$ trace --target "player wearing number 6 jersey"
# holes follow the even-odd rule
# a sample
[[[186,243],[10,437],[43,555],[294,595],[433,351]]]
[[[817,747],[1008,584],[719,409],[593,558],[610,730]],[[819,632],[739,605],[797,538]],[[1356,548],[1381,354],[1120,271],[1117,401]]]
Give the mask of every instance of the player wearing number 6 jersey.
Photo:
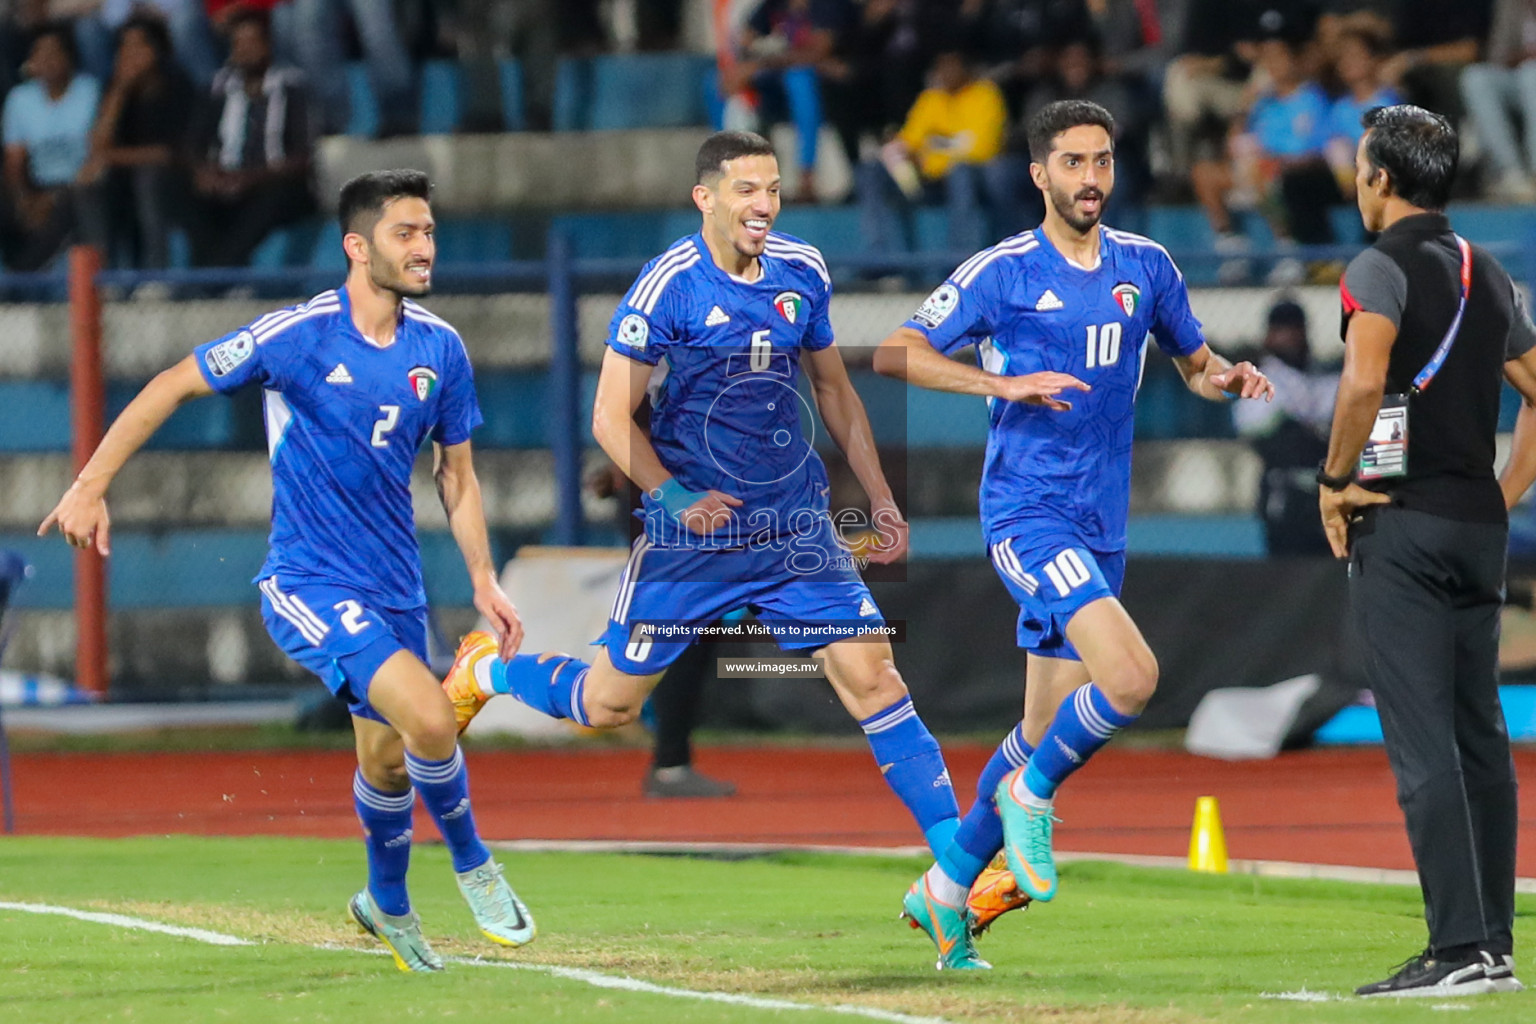
[[[636,541],[597,654],[590,665],[564,656],[495,658],[493,648],[471,633],[445,683],[465,723],[495,694],[507,693],[547,714],[607,729],[631,722],[663,673],[704,625],[737,608],[749,607],[782,647],[818,657],[837,696],[862,727],[885,780],[907,806],[936,853],[948,846],[959,812],[939,746],[918,716],[880,628],[884,621],[828,514],[827,475],[808,435],[815,422],[796,385],[804,371],[816,411],[868,495],[883,542],[870,558],[889,563],[906,550],[906,527],[882,471],[867,416],[834,342],[829,313],[832,280],[816,248],[771,230],[779,209],[779,169],[770,143],[751,132],[721,132],[706,138],[697,155],[692,199],[702,216],[700,232],[680,240],[644,269],[613,317],[594,404],[594,436],[616,465],[645,492],[645,532]],[[982,967],[966,943],[941,952],[947,966]],[[653,405],[648,433],[635,418],[649,389]]]
[[[1051,851],[1052,797],[1062,781],[1140,713],[1157,685],[1157,661],[1118,599],[1124,572],[1134,405],[1149,336],[1174,360],[1190,389],[1206,399],[1272,397],[1271,383],[1248,362],[1232,366],[1207,348],[1181,276],[1166,251],[1148,238],[1100,226],[1101,211],[1113,188],[1113,120],[1105,109],[1085,101],[1062,101],[1045,107],[1029,123],[1032,178],[1048,199],[1044,224],[978,253],[961,265],[877,351],[875,368],[920,386],[987,397],[990,426],[980,498],[982,521],[992,563],[1020,608],[1016,642],[1028,652],[1024,719],[1006,738],[982,773],[978,796],[950,846],[915,887],[956,912],[929,933],[940,943],[961,923],[968,892],[1001,846],[1020,893],[1040,902],[1053,898],[1058,883]],[[979,367],[948,358],[969,345],[978,348]],[[976,890],[998,888],[987,879]]]
[[[154,379],[121,414],[39,533],[56,523],[70,543],[109,553],[106,489],[122,465],[183,402],[256,384],[263,388],[274,492],[269,556],[257,577],[267,630],[285,653],[312,671],[353,711],[359,767],[351,786],[368,853],[368,884],[348,905],[355,923],[387,944],[401,970],[441,970],[443,965],[423,937],[405,885],[411,846],[413,805],[418,794],[448,846],[458,882],[485,937],[512,947],[533,940],[535,925],[476,832],[453,710],[426,663],[427,620],[410,487],[413,464],[424,441],[433,441],[437,489],[473,581],[475,606],[494,624],[509,657],[523,634],[517,613],[495,582],[469,434],[481,421],[468,357],[455,330],[409,298],[429,292],[435,250],[428,178],[417,171],[364,174],[343,186],[338,210],[349,268],[345,286],[269,315],[206,345]]]

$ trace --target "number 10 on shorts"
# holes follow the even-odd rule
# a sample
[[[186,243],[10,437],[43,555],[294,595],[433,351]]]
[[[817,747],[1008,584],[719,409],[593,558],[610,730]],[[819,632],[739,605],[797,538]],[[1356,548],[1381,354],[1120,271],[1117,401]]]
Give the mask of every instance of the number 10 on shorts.
[[[1064,549],[1043,567],[1043,571],[1060,596],[1064,597],[1091,578],[1091,573],[1079,554],[1074,549]]]

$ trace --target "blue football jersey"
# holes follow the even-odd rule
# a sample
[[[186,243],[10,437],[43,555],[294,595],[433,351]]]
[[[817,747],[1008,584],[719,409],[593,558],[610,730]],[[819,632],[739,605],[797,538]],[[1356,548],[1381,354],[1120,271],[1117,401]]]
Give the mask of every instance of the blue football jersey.
[[[1048,370],[1072,374],[1091,386],[1091,392],[1067,391],[1061,397],[1073,404],[1067,413],[1015,402],[991,401],[989,435],[980,495],[981,517],[989,543],[1029,530],[1051,529],[1064,523],[1091,549],[1108,553],[1124,549],[1129,500],[1134,410],[1149,335],[1171,356],[1190,356],[1204,344],[1201,326],[1191,310],[1183,277],[1164,248],[1141,235],[1102,228],[1099,266],[1089,270],[1061,256],[1042,230],[1025,231],[975,255],[952,273],[905,325],[926,335],[935,348],[948,355],[974,343],[982,365],[992,372],[1017,376]]]
[[[279,573],[286,583],[323,582],[348,585],[373,596],[387,609],[409,609],[425,603],[410,486],[416,455],[427,438],[448,446],[466,441],[481,420],[470,363],[460,338],[451,326],[413,301],[405,300],[393,343],[381,349],[356,330],[345,289],[324,292],[303,304],[262,316],[244,328],[195,349],[196,362],[209,386],[224,394],[256,382],[264,389],[265,423],[274,487],[269,554],[257,580]]]
[[[718,530],[714,542],[725,544],[804,531],[809,516],[823,515],[828,507],[828,475],[813,445],[815,422],[812,407],[798,390],[801,352],[824,349],[834,343],[829,317],[831,279],[819,250],[790,236],[770,232],[757,281],[748,282],[719,268],[699,234],[684,238],[646,266],[613,316],[607,343],[615,352],[658,368],[652,387],[651,441],[663,465],[689,490],[715,489],[742,499],[732,528]],[[677,536],[646,494],[647,530],[655,544],[665,545]]]

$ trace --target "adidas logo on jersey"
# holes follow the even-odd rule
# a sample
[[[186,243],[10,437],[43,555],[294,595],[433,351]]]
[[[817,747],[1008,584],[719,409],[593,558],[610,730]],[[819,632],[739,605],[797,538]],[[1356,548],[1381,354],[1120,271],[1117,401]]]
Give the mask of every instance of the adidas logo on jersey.
[[[859,615],[862,617],[868,617],[878,615],[878,610],[871,600],[867,597],[862,599],[859,609]]]
[[[352,377],[344,363],[339,363],[325,378],[326,382],[332,384],[350,384],[354,382]]]
[[[1037,302],[1035,307],[1036,311],[1048,311],[1062,309],[1065,305],[1051,290],[1047,289]]]
[[[718,305],[714,305],[706,318],[705,325],[711,327],[721,325],[730,322],[730,318]]]

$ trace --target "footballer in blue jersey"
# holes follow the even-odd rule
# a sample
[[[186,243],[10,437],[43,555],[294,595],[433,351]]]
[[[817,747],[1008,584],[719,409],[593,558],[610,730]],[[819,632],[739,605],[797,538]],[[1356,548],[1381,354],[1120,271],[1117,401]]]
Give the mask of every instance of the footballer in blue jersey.
[[[418,795],[445,838],[459,885],[484,936],[503,946],[531,942],[536,927],[476,832],[452,706],[426,663],[428,626],[409,482],[419,449],[431,439],[439,494],[474,584],[475,604],[499,632],[502,652],[510,656],[521,642],[522,624],[496,580],[469,438],[480,419],[469,358],[455,329],[412,300],[430,291],[435,245],[429,181],[418,171],[388,171],[362,175],[343,186],[338,211],[349,268],[344,286],[264,317],[205,345],[151,382],[125,409],[39,533],[56,524],[71,544],[110,553],[105,491],[118,470],[180,404],[195,398],[261,386],[274,493],[268,558],[256,578],[267,630],[284,652],[316,674],[352,710],[359,762],[352,789],[368,852],[368,884],[348,905],[356,924],[385,943],[401,970],[441,970],[443,965],[423,935],[406,890],[414,802]]]
[[[875,368],[919,386],[986,397],[990,407],[990,427],[979,503],[990,559],[1020,609],[1016,642],[1028,652],[1025,715],[983,771],[977,799],[951,845],[921,882],[951,906],[965,906],[967,891],[998,892],[994,879],[977,880],[1000,848],[1021,899],[1050,900],[1058,882],[1051,852],[1052,798],[1061,782],[1141,712],[1157,684],[1157,661],[1118,599],[1124,572],[1135,398],[1149,343],[1171,356],[1191,390],[1208,400],[1273,397],[1271,383],[1249,363],[1230,364],[1207,347],[1179,271],[1164,248],[1145,237],[1100,225],[1101,212],[1113,189],[1113,119],[1101,106],[1085,101],[1061,101],[1041,109],[1028,126],[1032,179],[1047,199],[1044,223],[978,253],[958,267],[876,352]],[[955,932],[988,924],[1000,907],[976,906],[945,917],[930,934],[941,947]],[[970,347],[978,354],[974,367],[949,358]]]
[[[645,493],[645,531],[636,541],[593,665],[554,655],[498,661],[487,638],[467,637],[445,684],[466,723],[491,695],[508,692],[545,713],[606,729],[632,721],[664,671],[704,625],[737,608],[751,608],[784,649],[815,654],[844,705],[861,724],[887,781],[907,805],[936,850],[946,846],[958,813],[940,750],[914,709],[883,630],[884,621],[828,514],[827,474],[810,441],[816,412],[867,492],[883,542],[870,557],[890,563],[906,550],[906,526],[881,469],[866,412],[848,377],[829,322],[830,275],[815,247],[771,229],[780,207],[778,163],[767,140],[748,132],[720,132],[706,140],[698,153],[693,199],[702,216],[700,232],[680,240],[644,268],[613,318],[595,401],[593,435],[613,461]],[[648,434],[635,419],[648,391],[654,396]],[[814,411],[796,387],[802,373],[809,379]]]

